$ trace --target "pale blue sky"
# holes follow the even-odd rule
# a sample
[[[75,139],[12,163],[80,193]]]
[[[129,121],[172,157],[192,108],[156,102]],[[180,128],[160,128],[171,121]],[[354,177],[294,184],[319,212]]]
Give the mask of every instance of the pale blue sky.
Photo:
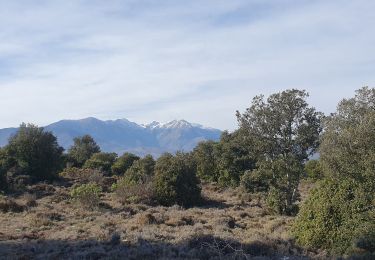
[[[365,85],[374,86],[375,74],[375,0],[213,0],[59,0],[0,0],[0,127],[16,126],[21,122],[34,122],[42,126],[61,119],[75,119],[93,116],[103,119],[127,118],[140,123],[181,119],[223,129],[232,129],[236,127],[235,111],[247,108],[253,96],[261,93],[268,94],[288,88],[306,89],[311,93],[310,103],[326,113],[333,112],[338,101],[344,97],[351,97],[355,90]]]

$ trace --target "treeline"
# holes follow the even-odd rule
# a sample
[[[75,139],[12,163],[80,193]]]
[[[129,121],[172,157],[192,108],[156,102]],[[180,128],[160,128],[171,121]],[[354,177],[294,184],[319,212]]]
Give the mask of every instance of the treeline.
[[[270,213],[297,216],[292,232],[299,244],[315,249],[324,249],[333,254],[358,254],[374,256],[375,240],[375,89],[366,87],[357,91],[353,98],[345,99],[339,103],[336,113],[326,116],[307,103],[308,92],[294,89],[270,95],[270,97],[256,96],[248,109],[242,113],[237,111],[238,129],[232,133],[224,132],[219,142],[208,141],[200,143],[191,153],[164,154],[156,160],[151,156],[139,157],[133,154],[126,153],[121,156],[113,153],[102,153],[100,148],[90,136],[76,138],[72,147],[65,154],[53,134],[33,125],[21,125],[18,133],[11,137],[8,145],[0,150],[0,167],[1,189],[10,191],[22,188],[22,183],[50,180],[60,177],[69,178],[85,178],[87,183],[78,186],[71,192],[74,198],[86,198],[86,202],[93,202],[92,197],[100,193],[102,176],[115,176],[111,189],[123,203],[139,202],[160,204],[167,206],[177,204],[188,207],[202,203],[200,182],[215,182],[222,186],[240,187],[246,192],[259,194],[267,203]],[[307,177],[318,182],[305,203],[299,208],[300,193],[298,189],[301,179]],[[308,161],[318,151],[321,159],[315,161]]]

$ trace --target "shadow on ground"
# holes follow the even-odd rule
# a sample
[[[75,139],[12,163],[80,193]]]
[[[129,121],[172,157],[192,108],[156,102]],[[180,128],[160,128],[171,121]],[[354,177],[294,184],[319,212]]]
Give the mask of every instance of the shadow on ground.
[[[21,240],[14,240],[0,241],[0,259],[290,259],[309,259],[303,253],[301,249],[294,247],[287,241],[272,241],[272,243],[260,242],[255,242],[248,244],[241,244],[235,241],[229,240],[225,240],[208,235],[196,237],[180,243],[176,244],[148,241],[140,239],[135,243],[131,243],[121,239],[118,235],[114,234],[109,241],[101,241],[89,240],[83,241],[33,240],[29,238],[25,238]]]

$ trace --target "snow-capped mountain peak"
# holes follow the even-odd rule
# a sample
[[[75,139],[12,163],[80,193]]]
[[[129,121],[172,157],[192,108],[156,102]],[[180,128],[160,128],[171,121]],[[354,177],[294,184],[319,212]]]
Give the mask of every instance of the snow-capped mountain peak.
[[[160,122],[154,121],[148,124],[143,125],[147,128],[152,129],[156,128],[160,128],[162,124]]]
[[[172,121],[162,125],[162,128],[168,128],[166,129],[177,128],[189,128],[193,127],[191,123],[190,123],[185,120],[174,120]]]

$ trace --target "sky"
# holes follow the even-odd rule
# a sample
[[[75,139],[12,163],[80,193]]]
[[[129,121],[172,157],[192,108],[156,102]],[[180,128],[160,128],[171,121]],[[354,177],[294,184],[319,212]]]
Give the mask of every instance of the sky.
[[[355,90],[365,86],[374,87],[375,75],[375,1],[370,0],[152,0],[0,0],[0,128],[16,126],[23,122],[30,122],[43,126],[62,119],[78,119],[92,116],[105,120],[123,118],[140,123],[147,123],[155,120],[163,122],[180,119],[216,128],[233,130],[237,126],[235,110],[243,111],[250,106],[252,98],[259,94],[269,94],[292,88],[305,89],[310,93],[309,103],[325,113],[334,112],[337,104],[342,98],[353,96]]]

